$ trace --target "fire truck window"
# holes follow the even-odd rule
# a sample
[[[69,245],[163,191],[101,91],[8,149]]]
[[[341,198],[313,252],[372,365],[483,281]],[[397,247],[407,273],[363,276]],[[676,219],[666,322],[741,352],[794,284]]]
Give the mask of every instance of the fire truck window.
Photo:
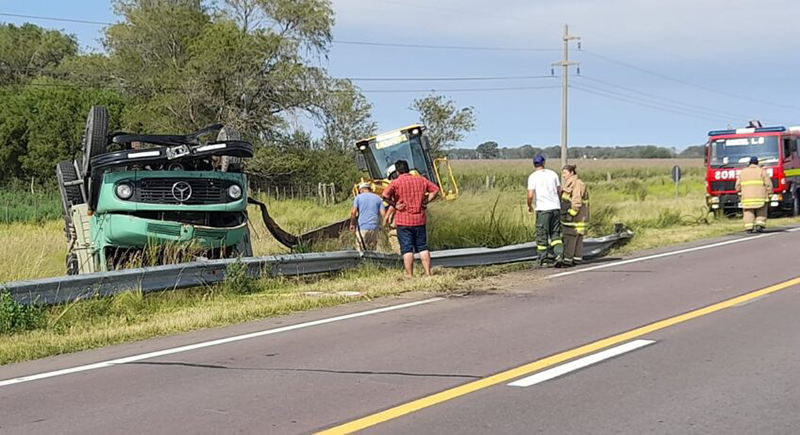
[[[785,138],[783,141],[783,152],[784,158],[788,158],[787,159],[791,157],[794,141],[793,139]]]

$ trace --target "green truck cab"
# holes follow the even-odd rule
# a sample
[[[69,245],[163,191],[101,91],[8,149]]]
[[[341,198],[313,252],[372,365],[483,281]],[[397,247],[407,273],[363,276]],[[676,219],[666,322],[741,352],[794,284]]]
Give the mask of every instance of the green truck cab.
[[[212,126],[188,135],[145,135],[107,132],[107,111],[102,107],[93,107],[87,119],[83,157],[72,162],[59,162],[56,172],[61,193],[68,247],[67,260],[67,274],[75,274],[112,270],[123,267],[135,255],[151,254],[166,245],[191,245],[192,251],[202,258],[227,258],[237,256],[252,256],[247,210],[247,179],[242,169],[242,160],[253,156],[252,144],[239,139],[238,134],[221,125]]]

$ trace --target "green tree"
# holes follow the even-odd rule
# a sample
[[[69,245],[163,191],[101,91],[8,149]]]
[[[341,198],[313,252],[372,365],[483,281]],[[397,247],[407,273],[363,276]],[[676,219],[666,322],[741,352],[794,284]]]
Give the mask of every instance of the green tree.
[[[464,139],[466,133],[474,130],[476,121],[473,107],[457,108],[455,101],[442,95],[432,94],[424,98],[414,100],[411,105],[411,110],[418,112],[421,123],[427,127],[432,153],[436,155],[442,155],[446,149],[451,148]]]
[[[21,102],[16,108],[27,111],[25,141],[27,149],[19,158],[20,163],[26,177],[35,177],[41,180],[48,180],[52,178],[56,163],[63,160],[70,160],[80,156],[83,150],[82,141],[86,116],[91,105],[102,105],[108,107],[111,117],[109,126],[111,131],[119,129],[119,121],[123,105],[121,97],[116,91],[108,89],[89,89],[71,85],[54,79],[39,78],[26,87],[20,96]]]
[[[55,69],[65,58],[76,55],[78,51],[77,39],[72,35],[68,35],[56,30],[47,30],[35,25],[27,23],[19,27],[12,24],[0,24],[0,86],[25,83],[33,78],[46,73],[53,73]]]
[[[479,155],[481,159],[495,159],[500,156],[500,152],[498,148],[498,144],[493,141],[487,141],[477,146],[476,150]]]
[[[134,104],[126,114],[127,124],[141,124],[157,130],[189,130],[213,123],[232,124],[250,138],[268,138],[279,130],[289,128],[284,116],[296,110],[312,110],[320,106],[326,95],[324,71],[312,66],[307,56],[326,55],[331,36],[333,14],[328,0],[241,0],[224,2],[220,14],[214,14],[199,0],[117,0],[114,7],[124,20],[108,28],[105,41],[114,72],[124,89],[134,97]]]
[[[323,130],[322,145],[326,149],[352,155],[355,142],[374,135],[376,131],[376,124],[371,118],[371,112],[372,106],[367,100],[349,80],[332,80],[325,101],[321,104],[318,124]]]

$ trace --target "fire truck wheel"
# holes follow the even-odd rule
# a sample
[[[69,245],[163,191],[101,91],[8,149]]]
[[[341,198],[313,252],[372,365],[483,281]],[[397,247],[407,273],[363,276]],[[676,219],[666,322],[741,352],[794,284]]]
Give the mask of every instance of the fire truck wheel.
[[[798,195],[799,191],[794,191],[793,193],[792,208],[792,217],[796,217],[800,215],[800,198]]]

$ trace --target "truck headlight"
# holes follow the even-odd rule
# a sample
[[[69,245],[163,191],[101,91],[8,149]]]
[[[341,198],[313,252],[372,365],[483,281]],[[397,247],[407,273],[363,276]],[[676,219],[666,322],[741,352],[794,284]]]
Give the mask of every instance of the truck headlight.
[[[240,199],[242,196],[242,191],[241,187],[235,184],[232,184],[228,189],[228,196],[233,199]]]
[[[783,200],[783,196],[780,194],[772,194],[770,198],[772,202],[773,201],[781,201]]]
[[[117,197],[123,200],[129,200],[133,195],[133,186],[127,183],[121,183],[117,184],[115,190]]]
[[[720,202],[720,198],[716,196],[713,196],[709,198],[708,202],[711,204],[717,204]]]

